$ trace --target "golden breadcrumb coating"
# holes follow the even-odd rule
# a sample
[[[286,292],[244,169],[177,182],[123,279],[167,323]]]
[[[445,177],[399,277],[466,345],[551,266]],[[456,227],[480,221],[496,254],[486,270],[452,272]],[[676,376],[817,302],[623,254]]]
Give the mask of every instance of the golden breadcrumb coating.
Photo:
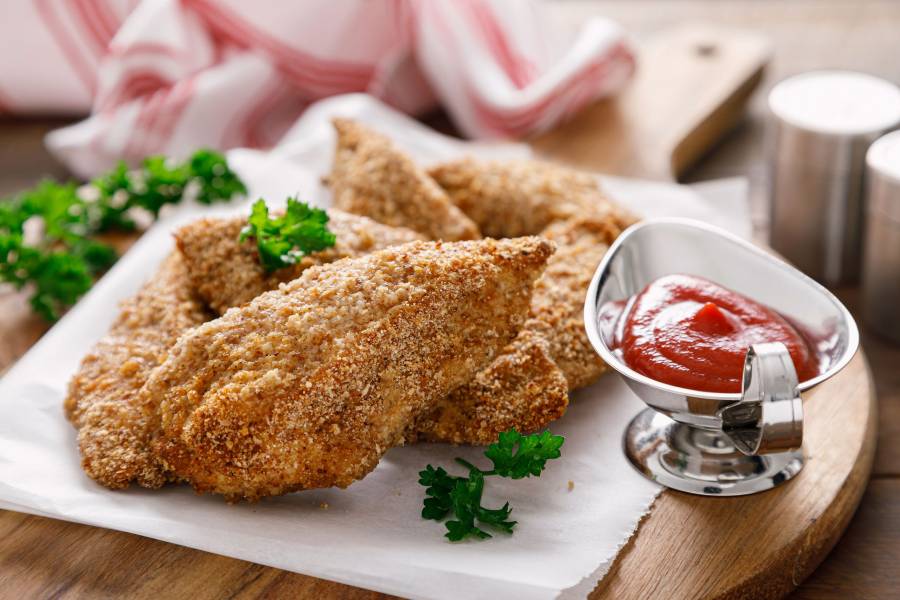
[[[553,243],[534,237],[500,241],[488,240],[456,243],[414,242],[308,269],[300,277],[183,335],[143,389],[160,399],[158,430],[153,446],[176,476],[191,483],[198,491],[217,491],[231,500],[252,499],[302,489],[335,486],[344,487],[371,471],[388,448],[403,442],[406,433],[454,389],[467,382],[514,338],[526,317],[534,283],[553,250]]]
[[[602,195],[595,177],[587,173],[536,160],[478,161],[471,158],[436,165],[427,172],[447,193],[453,203],[478,225],[483,235],[493,237],[515,237],[525,235],[536,235],[552,223],[609,206],[609,200]]]
[[[563,413],[568,403],[565,377],[549,356],[547,344],[532,335],[528,340],[515,340],[495,365],[483,371],[476,379],[441,401],[440,406],[420,425],[422,439],[460,443],[492,443],[500,432],[514,427],[521,431],[540,429]],[[330,210],[332,230],[338,235],[335,248],[306,257],[297,267],[284,269],[267,275],[260,265],[253,244],[240,244],[236,238],[244,220],[205,219],[188,224],[175,234],[198,294],[219,313],[241,304],[289,279],[293,279],[314,262],[327,263],[336,255],[349,255],[382,246],[396,245],[397,241],[418,236],[409,230],[381,225],[369,219]]]
[[[598,214],[577,217],[550,225],[541,235],[557,243],[557,251],[549,262],[544,274],[536,283],[531,305],[531,317],[525,327],[547,340],[550,355],[565,375],[570,391],[592,384],[607,368],[590,343],[585,330],[583,309],[588,287],[597,267],[611,244],[622,230],[609,215]]]
[[[84,471],[92,478],[108,488],[125,488],[133,481],[148,487],[159,487],[167,479],[148,446],[148,420],[145,408],[139,401],[138,392],[182,332],[207,320],[209,316],[201,302],[194,297],[181,256],[176,251],[164,261],[158,271],[136,295],[122,303],[121,312],[107,333],[84,358],[78,371],[71,381],[64,406],[68,417],[78,430],[78,442]]]
[[[372,218],[387,225],[408,227],[425,235],[431,239],[449,241],[477,239],[481,237],[477,226],[451,202],[446,193],[408,156],[396,148],[390,140],[354,121],[345,119],[335,119],[334,124],[338,137],[332,171],[327,180],[333,194],[333,203],[336,208]]]
[[[216,313],[221,314],[229,308],[242,305],[264,292],[274,289],[281,283],[295,279],[310,266],[333,262],[342,258],[361,255],[390,246],[423,239],[422,235],[408,229],[384,225],[365,217],[329,209],[328,229],[336,235],[336,245],[303,257],[297,264],[268,273],[260,263],[255,243],[251,240],[240,243],[238,239],[241,230],[247,223],[246,217],[200,219],[180,228],[175,234],[177,245],[183,256],[193,285],[197,293]]]
[[[558,249],[535,288],[529,329],[547,340],[550,355],[566,376],[571,390],[590,384],[605,371],[605,366],[589,343],[583,324],[583,306],[588,285],[607,248],[623,229],[637,220],[604,196],[594,176],[549,163],[531,160],[479,161],[468,158],[435,166],[428,172],[447,192],[453,202],[478,224],[484,234],[500,237],[540,235],[557,242]]]
[[[504,351],[470,381],[453,392],[439,403],[438,407],[418,425],[412,438],[425,441],[486,445],[496,442],[500,433],[514,428],[520,432],[528,432],[542,429],[565,413],[568,403],[568,389],[566,378],[549,355],[546,340],[528,330],[527,322],[524,329]]]
[[[565,412],[568,402],[567,391],[590,384],[606,370],[590,344],[583,326],[583,303],[591,277],[613,239],[636,219],[609,200],[601,191],[594,176],[548,163],[530,160],[484,161],[464,159],[435,166],[429,172],[453,201],[487,235],[505,238],[537,234],[554,236],[560,247],[535,289],[530,319],[522,333],[525,342],[511,345],[468,386],[463,387],[441,403],[415,435],[425,440],[461,443],[487,443],[498,433],[513,426],[522,431],[541,428]],[[420,219],[414,222],[399,208],[393,211],[391,223],[426,230]],[[360,204],[358,211],[379,220],[382,215],[367,212],[372,205]],[[543,402],[540,413],[531,413],[529,407],[535,406],[535,397]],[[567,380],[568,386],[559,386],[560,379]]]
[[[551,224],[541,235],[557,243],[557,250],[550,258],[544,273],[536,283],[531,302],[530,315],[516,339],[468,384],[458,389],[440,403],[428,418],[419,425],[417,434],[420,440],[475,444],[487,444],[495,442],[499,433],[514,427],[521,432],[540,430],[563,415],[568,405],[568,391],[592,384],[607,368],[588,341],[583,322],[583,306],[590,280],[608,247],[620,232],[617,218],[598,210],[595,214],[573,218]]]

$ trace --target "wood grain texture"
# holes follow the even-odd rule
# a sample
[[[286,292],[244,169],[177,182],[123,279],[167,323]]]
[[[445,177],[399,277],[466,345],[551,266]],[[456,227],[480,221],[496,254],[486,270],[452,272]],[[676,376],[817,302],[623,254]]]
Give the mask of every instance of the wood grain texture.
[[[876,394],[879,406],[878,433],[877,447],[873,469],[873,476],[895,478],[900,482],[900,344],[881,337],[869,327],[862,323],[861,334],[861,343],[866,350],[874,377]],[[838,289],[838,296],[852,312],[858,313],[861,306],[859,289]],[[900,551],[900,535],[898,537],[898,551]]]
[[[0,598],[130,598],[134,599],[187,598],[198,600],[229,598],[339,598],[343,600],[360,600],[389,597],[377,593],[321,580],[120,532],[0,510]]]
[[[761,79],[763,70],[769,56],[769,44],[762,36],[737,29],[693,25],[673,28],[657,34],[640,46],[636,75],[624,91],[615,97],[597,102],[563,125],[532,140],[532,145],[542,156],[589,170],[627,176],[668,180],[676,178],[691,166],[725,133],[737,124],[753,91]]]
[[[876,478],[871,481],[864,496],[852,525],[832,552],[816,571],[814,575],[790,597],[796,600],[828,600],[896,598],[900,592],[900,570],[897,566],[898,541],[900,537],[900,480],[893,478]]]

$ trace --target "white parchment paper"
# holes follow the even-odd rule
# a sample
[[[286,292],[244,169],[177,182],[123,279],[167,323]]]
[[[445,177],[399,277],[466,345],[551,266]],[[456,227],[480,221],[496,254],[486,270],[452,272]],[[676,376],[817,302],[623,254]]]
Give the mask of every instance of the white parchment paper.
[[[570,411],[551,428],[566,438],[561,460],[551,462],[542,477],[516,481],[491,478],[485,500],[488,505],[511,502],[518,525],[514,536],[499,535],[485,542],[450,543],[443,538],[443,525],[419,518],[423,494],[416,475],[428,462],[451,467],[454,455],[480,464],[481,449],[423,445],[391,449],[374,472],[348,489],[302,492],[253,504],[227,505],[217,496],[198,496],[183,485],[153,491],[138,489],[114,492],[98,486],[81,472],[74,431],[63,416],[62,403],[67,383],[84,354],[114,319],[119,301],[135,292],[172,248],[171,228],[205,211],[189,205],[155,225],[63,320],[38,342],[0,382],[0,507],[130,532],[220,554],[407,597],[434,598],[547,598],[586,595],[603,575],[657,494],[659,488],[632,471],[621,451],[621,434],[627,423],[643,406],[614,374],[574,394]],[[250,184],[252,198],[262,194],[276,203],[290,193],[327,207],[328,197],[318,180],[329,168],[334,138],[328,120],[333,115],[355,116],[388,134],[423,163],[469,154],[500,157],[528,155],[525,145],[477,145],[443,137],[363,95],[328,99],[309,110],[273,153],[233,150],[228,158]],[[676,215],[700,218],[749,237],[745,184],[740,180],[707,185],[700,194],[685,186],[602,178],[611,195],[646,217]],[[214,212],[247,211],[244,206],[214,209]]]

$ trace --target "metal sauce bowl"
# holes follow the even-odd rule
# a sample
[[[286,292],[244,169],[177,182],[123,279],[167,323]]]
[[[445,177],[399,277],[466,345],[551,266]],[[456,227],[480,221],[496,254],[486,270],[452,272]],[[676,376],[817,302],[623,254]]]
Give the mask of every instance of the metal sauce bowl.
[[[599,265],[588,290],[584,312],[587,335],[601,358],[624,377],[627,384],[650,408],[640,413],[625,431],[624,450],[634,466],[651,479],[678,490],[705,495],[741,495],[766,490],[793,477],[803,467],[801,394],[836,374],[851,360],[858,347],[858,329],[850,313],[829,291],[793,267],[728,232],[697,221],[670,218],[643,221],[622,232]],[[820,360],[819,376],[798,384],[787,350],[780,344],[756,344],[747,354],[742,393],[718,393],[693,390],[662,383],[632,370],[611,347],[611,342],[598,323],[598,312],[605,304],[630,298],[658,278],[677,272],[703,277],[771,307],[796,325],[816,344]]]

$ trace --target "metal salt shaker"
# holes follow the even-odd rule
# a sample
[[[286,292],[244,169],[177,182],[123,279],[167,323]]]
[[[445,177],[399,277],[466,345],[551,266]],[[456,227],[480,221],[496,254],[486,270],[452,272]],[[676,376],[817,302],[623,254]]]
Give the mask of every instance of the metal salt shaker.
[[[814,71],[788,78],[773,87],[768,99],[774,122],[771,142],[771,246],[807,274],[830,286],[856,281],[859,276],[865,193],[865,157],[868,148],[873,141],[900,123],[900,90],[891,83],[866,74],[843,71]]]
[[[862,288],[863,318],[873,330],[900,343],[900,130],[879,138],[867,151],[868,184]]]

